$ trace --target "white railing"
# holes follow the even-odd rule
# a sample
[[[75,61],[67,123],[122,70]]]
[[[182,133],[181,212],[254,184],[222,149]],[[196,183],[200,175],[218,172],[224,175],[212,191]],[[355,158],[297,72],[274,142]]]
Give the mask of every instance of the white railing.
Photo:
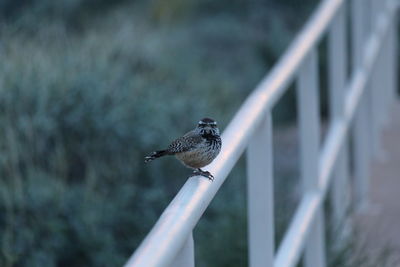
[[[194,245],[192,231],[212,199],[243,152],[247,147],[248,193],[248,227],[249,267],[265,266],[296,266],[303,252],[305,266],[325,267],[324,212],[322,204],[330,187],[334,221],[341,221],[344,217],[349,179],[349,157],[353,157],[354,173],[354,187],[356,191],[356,206],[365,207],[368,197],[368,164],[379,147],[379,132],[388,112],[389,105],[395,97],[397,72],[397,0],[324,0],[319,6],[303,29],[280,60],[244,103],[222,135],[223,147],[219,157],[205,169],[215,175],[214,183],[198,177],[190,177],[163,213],[156,224],[125,266],[130,267],[145,267],[160,266],[189,267],[194,266]],[[300,142],[301,176],[303,188],[302,198],[282,241],[275,254],[273,209],[272,130],[271,110],[292,82],[296,82],[300,131]],[[320,41],[326,34],[328,38],[328,65],[330,122],[325,142],[320,142],[319,93],[318,46]],[[353,154],[349,155],[350,138],[352,138]],[[351,46],[349,50],[347,37],[351,36]],[[351,62],[351,71],[346,70]]]

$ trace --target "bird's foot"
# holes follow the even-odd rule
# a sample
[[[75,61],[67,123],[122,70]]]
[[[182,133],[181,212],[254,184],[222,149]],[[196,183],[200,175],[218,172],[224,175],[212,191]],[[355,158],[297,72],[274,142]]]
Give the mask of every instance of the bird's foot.
[[[193,171],[193,176],[199,175],[207,178],[211,181],[215,180],[214,179],[214,177],[210,172],[201,170],[202,169],[198,169]]]

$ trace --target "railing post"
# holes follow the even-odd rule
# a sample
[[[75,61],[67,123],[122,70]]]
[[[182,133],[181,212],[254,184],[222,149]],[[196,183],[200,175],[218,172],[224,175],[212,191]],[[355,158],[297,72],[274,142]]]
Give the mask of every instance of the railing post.
[[[379,111],[378,118],[380,121],[380,126],[386,122],[388,117],[388,107],[390,106],[393,95],[390,91],[390,85],[391,81],[390,74],[392,70],[391,65],[392,55],[390,55],[390,41],[391,29],[392,25],[390,25],[388,33],[385,36],[381,50],[378,56],[377,71],[378,79],[376,83],[379,85],[379,92],[375,93],[378,95],[379,93]],[[391,2],[386,0],[381,3],[382,7],[381,14],[387,12],[390,7],[387,4]]]
[[[347,77],[347,55],[348,57],[347,49],[345,15],[345,6],[343,6],[339,9],[328,34],[328,51],[329,59],[328,61],[329,73],[328,77],[329,81],[329,97],[330,103],[329,103],[331,122],[332,123],[336,120],[342,120],[344,113],[344,106],[345,88]]]
[[[272,139],[272,120],[270,111],[267,112],[266,119],[262,121],[260,126],[256,129],[253,137],[250,141],[247,153],[247,163],[248,191],[247,195],[248,203],[248,222],[249,256],[249,266],[253,267],[272,266],[274,257],[274,238],[273,183],[273,177],[272,150],[273,146]]]
[[[319,117],[318,77],[317,60],[317,53],[314,47],[309,53],[305,59],[300,69],[297,90],[298,109],[300,129],[300,150],[301,176],[303,187],[303,192],[315,192],[320,190],[318,175],[319,145],[320,134]],[[315,217],[308,237],[306,242],[305,255],[305,267],[323,267],[326,265],[325,254],[324,217],[322,207],[317,212]]]
[[[345,4],[339,9],[328,34],[329,70],[329,102],[331,121],[331,127],[337,122],[342,121],[344,118],[345,89],[347,77],[347,58],[346,23]],[[348,207],[348,199],[349,195],[348,186],[348,159],[347,138],[340,150],[338,158],[334,169],[332,183],[331,201],[333,213],[334,224],[335,228],[342,224],[345,218],[345,214]]]
[[[173,261],[169,266],[172,267],[194,267],[195,265],[194,252],[194,244],[193,235],[192,233],[188,236],[187,241],[186,241],[181,249],[175,257]]]
[[[388,87],[387,89],[388,101],[387,109],[390,109],[391,105],[396,97],[397,83],[398,70],[397,65],[398,58],[397,41],[398,43],[397,34],[398,29],[397,24],[397,19],[398,15],[395,15],[392,20],[390,24],[386,42],[387,42],[387,47],[386,51],[387,55],[387,77]],[[394,5],[393,1],[388,1],[387,9],[396,8],[392,6]]]
[[[374,113],[376,113],[375,104],[374,94],[376,90],[374,86],[373,78],[373,74],[371,72],[370,78],[366,85],[365,90],[365,105],[367,106],[366,111],[368,119],[368,138],[368,147],[370,160],[378,151],[379,143],[377,138],[379,134],[378,129],[376,126],[377,122],[374,119]],[[376,22],[377,14],[375,9],[376,7],[374,0],[367,0],[367,3],[364,2],[364,10],[363,14],[364,22],[364,40],[367,41],[372,35],[373,31],[376,26]],[[365,46],[363,43],[363,49]]]
[[[398,42],[398,14],[396,14],[393,19],[390,30],[389,35],[390,33],[391,52],[389,69],[391,70],[391,76],[390,78],[391,82],[391,86],[390,90],[391,92],[391,96],[393,100],[397,98],[398,90],[398,76],[399,66],[398,59],[399,54],[398,47],[399,49]]]
[[[368,124],[368,109],[367,105],[368,103],[365,92],[360,99],[357,111],[356,110],[354,121],[353,135],[354,157],[354,167],[355,185],[357,204],[357,208],[359,209],[367,205],[369,187],[369,174],[368,170],[369,152],[369,146],[368,137],[369,133]],[[352,54],[353,52],[352,71],[353,75],[361,68],[363,49],[365,40],[365,30],[363,20],[365,14],[363,12],[364,0],[352,0],[351,12],[352,24]]]
[[[385,98],[384,87],[385,82],[383,77],[385,68],[384,65],[385,63],[383,57],[383,51],[382,47],[381,50],[378,54],[375,64],[372,68],[368,83],[370,108],[369,115],[371,139],[370,138],[371,150],[371,156],[381,156],[380,143],[379,133],[383,122],[384,99]],[[385,8],[382,8],[382,2],[379,0],[372,0],[372,7],[371,5],[372,13],[371,17],[372,25],[372,29],[376,28],[379,20],[378,19],[381,14]]]
[[[361,65],[365,36],[364,13],[363,14],[364,6],[364,0],[351,0],[351,24],[352,46],[352,70],[353,72],[358,69]]]

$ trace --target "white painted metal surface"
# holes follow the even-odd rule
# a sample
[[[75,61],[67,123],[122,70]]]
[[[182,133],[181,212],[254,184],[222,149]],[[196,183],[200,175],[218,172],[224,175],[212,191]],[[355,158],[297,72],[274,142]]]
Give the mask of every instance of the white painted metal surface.
[[[299,70],[299,76],[297,90],[297,101],[300,129],[300,170],[303,189],[304,194],[318,192],[320,188],[318,173],[318,166],[320,139],[320,128],[319,91],[318,56],[314,47],[309,53],[305,59],[302,66]],[[324,235],[323,212],[321,206],[316,212],[306,243],[304,261],[305,267],[325,267],[325,240]]]
[[[255,132],[253,137],[250,141],[247,153],[247,172],[248,180],[247,185],[248,191],[248,227],[249,267],[255,267],[272,266],[274,258],[274,237],[273,186],[273,160],[272,150],[273,146],[272,141],[272,123],[271,112],[268,112],[265,119],[261,122],[259,127]]]
[[[191,233],[190,232],[189,236],[186,241],[183,245],[181,249],[180,249],[170,265],[170,266],[179,267],[194,267],[195,265],[194,249],[194,245],[193,234]]]
[[[248,146],[249,238],[249,258],[251,266],[272,266],[279,267],[296,266],[303,251],[305,250],[306,266],[325,266],[323,227],[323,202],[332,177],[342,176],[346,167],[338,158],[348,160],[342,156],[346,148],[351,126],[356,125],[354,132],[355,151],[353,160],[356,164],[357,188],[365,188],[359,191],[359,201],[366,201],[364,192],[367,184],[367,153],[360,144],[368,145],[368,130],[371,125],[365,117],[372,104],[367,97],[367,90],[381,90],[371,86],[372,71],[377,70],[376,79],[383,82],[382,94],[375,94],[379,98],[375,103],[379,120],[384,119],[396,85],[397,62],[394,58],[397,50],[396,29],[393,25],[397,7],[397,1],[381,1],[381,10],[375,12],[375,20],[371,20],[368,32],[361,30],[364,26],[360,24],[365,11],[372,13],[372,9],[367,9],[360,6],[364,0],[351,0],[359,9],[352,12],[354,21],[351,35],[353,42],[353,62],[351,75],[347,81],[340,66],[346,65],[345,37],[343,25],[344,0],[325,0],[319,6],[304,28],[277,64],[244,103],[222,135],[223,145],[220,156],[205,169],[213,173],[215,178],[213,183],[201,177],[190,177],[163,213],[154,227],[126,264],[127,267],[194,266],[194,245],[192,235],[193,229],[242,153]],[[272,150],[272,126],[270,111],[300,70],[299,87],[302,92],[299,96],[300,114],[303,118],[301,134],[301,158],[304,193],[298,208],[282,241],[274,255],[273,223]],[[319,133],[318,100],[316,91],[318,78],[316,50],[319,40],[330,30],[330,62],[331,87],[338,88],[329,94],[333,117],[325,142],[321,145],[318,140]],[[343,209],[338,192],[345,182],[332,183],[336,191],[337,212]],[[376,5],[376,0],[369,0],[372,6]],[[382,68],[394,70],[385,73]]]
[[[344,107],[345,93],[347,78],[348,55],[347,46],[346,10],[343,6],[338,11],[336,17],[328,34],[328,56],[329,98],[330,122],[330,130],[336,122],[340,122],[344,120]],[[349,207],[348,199],[350,191],[348,189],[348,181],[349,169],[348,158],[347,139],[345,138],[341,146],[337,161],[332,174],[332,186],[331,201],[334,223],[333,225],[340,225],[345,217],[346,211]]]
[[[364,208],[368,199],[369,183],[369,173],[368,169],[370,153],[369,144],[369,139],[368,114],[369,110],[366,92],[362,92],[360,99],[360,104],[358,105],[354,120],[354,125],[352,139],[353,137],[354,161],[354,171],[359,209]],[[351,0],[352,26],[352,72],[354,73],[359,70],[362,63],[363,48],[367,37],[367,28],[368,24],[365,23],[366,19],[366,8],[364,0]]]

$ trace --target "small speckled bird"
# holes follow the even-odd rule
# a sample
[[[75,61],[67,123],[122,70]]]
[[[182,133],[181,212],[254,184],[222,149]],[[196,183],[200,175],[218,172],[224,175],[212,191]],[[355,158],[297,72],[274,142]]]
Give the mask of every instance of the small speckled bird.
[[[187,167],[194,169],[193,175],[200,175],[206,177],[212,181],[214,178],[210,172],[201,170],[201,168],[211,163],[220,152],[222,143],[216,121],[209,118],[204,118],[199,121],[198,125],[195,129],[176,139],[165,150],[153,151],[150,155],[145,157],[145,163],[149,162],[157,158],[167,155],[173,155]]]

